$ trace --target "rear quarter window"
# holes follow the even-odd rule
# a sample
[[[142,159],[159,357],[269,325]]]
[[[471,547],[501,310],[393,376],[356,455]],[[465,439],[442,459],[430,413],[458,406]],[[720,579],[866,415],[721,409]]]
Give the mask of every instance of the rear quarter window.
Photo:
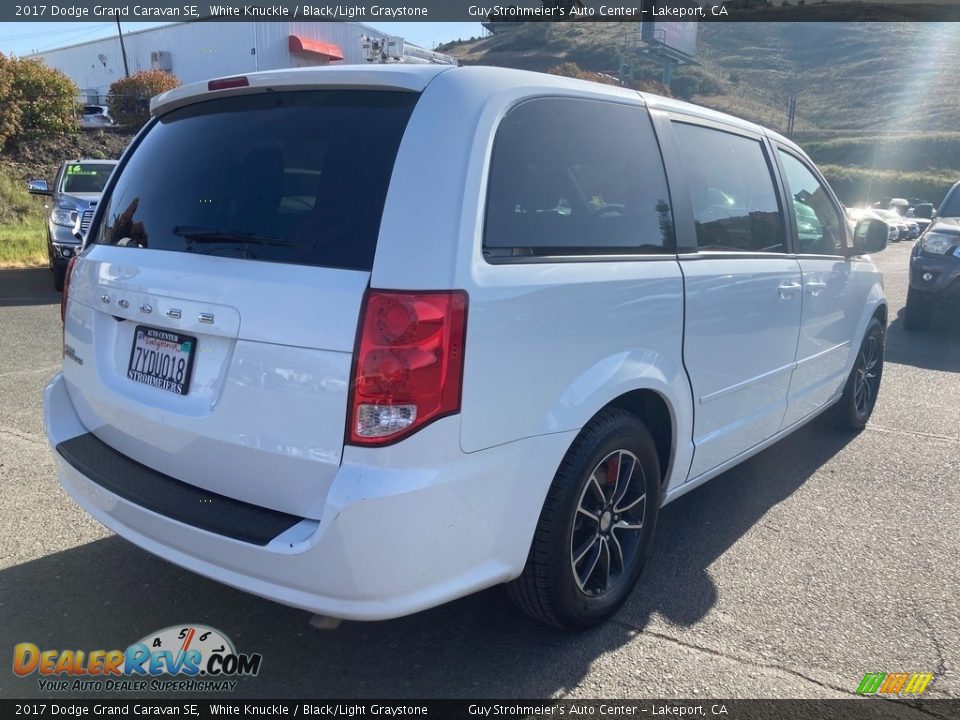
[[[361,270],[371,270],[387,190],[401,138],[419,94],[395,91],[321,90],[264,93],[211,100],[175,110],[156,121],[135,149],[108,197],[95,242],[112,245]]]
[[[485,258],[536,256],[649,254],[674,251],[673,219],[661,155],[647,111],[642,107],[602,101],[566,98],[541,98],[522,102],[503,118],[496,134],[489,173],[483,243]]]

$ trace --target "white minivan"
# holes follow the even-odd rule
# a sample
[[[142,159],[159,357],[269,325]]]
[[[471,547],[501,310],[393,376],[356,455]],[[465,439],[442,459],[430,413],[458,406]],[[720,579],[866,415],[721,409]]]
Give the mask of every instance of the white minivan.
[[[345,66],[264,72],[179,87],[152,100],[152,119],[124,154],[104,193],[64,295],[63,368],[44,391],[45,423],[63,487],[96,520],[153,554],[234,587],[329,617],[371,621],[412,613],[503,582],[526,613],[562,628],[586,628],[608,618],[629,597],[649,552],[660,507],[787,435],[828,408],[846,428],[862,428],[872,412],[881,378],[887,309],[881,276],[867,253],[885,248],[888,228],[874,219],[849,228],[837,199],[807,156],[791,141],[758,126],[692,105],[634,91],[547,75],[487,67]]]

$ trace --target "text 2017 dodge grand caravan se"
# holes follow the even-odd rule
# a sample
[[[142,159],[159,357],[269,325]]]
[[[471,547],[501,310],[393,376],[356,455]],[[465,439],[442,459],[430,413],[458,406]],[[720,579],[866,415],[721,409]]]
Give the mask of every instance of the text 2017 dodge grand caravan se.
[[[852,232],[833,193],[804,153],[785,138],[734,118],[660,97],[552,76],[503,69],[393,66],[282,70],[185,86],[154,98],[151,121],[126,152],[105,191],[64,298],[63,370],[44,391],[46,427],[64,488],[97,520],[141,547],[186,568],[258,595],[332,617],[373,620],[401,616],[507,581],[517,603],[535,618],[566,628],[585,628],[610,616],[628,598],[648,555],[660,507],[788,434],[829,407],[846,427],[861,428],[872,413],[881,378],[887,309],[880,274],[866,253],[886,246],[887,226],[865,219]]]

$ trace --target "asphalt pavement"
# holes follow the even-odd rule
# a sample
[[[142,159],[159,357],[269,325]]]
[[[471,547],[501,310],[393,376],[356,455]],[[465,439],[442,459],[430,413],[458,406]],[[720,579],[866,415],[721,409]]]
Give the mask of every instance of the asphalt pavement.
[[[238,695],[258,697],[419,698],[668,697],[850,697],[866,672],[932,672],[927,697],[960,697],[960,330],[950,323],[924,334],[906,333],[902,325],[910,244],[900,243],[878,255],[891,305],[886,367],[878,405],[868,429],[858,435],[840,434],[822,419],[663,509],[651,561],[628,605],[607,625],[583,634],[564,634],[524,619],[497,588],[406,618],[380,623],[344,623],[334,632],[310,628],[307,614],[217,584],[154,557],[105,530],[71,502],[58,485],[42,427],[40,394],[60,363],[59,297],[46,270],[0,270],[0,667],[9,667],[14,643],[32,642],[44,648],[122,648],[161,628],[184,623],[207,623],[230,636],[240,651],[263,654],[261,675],[240,681]],[[43,697],[35,675],[21,680],[5,669],[0,670],[0,697]]]

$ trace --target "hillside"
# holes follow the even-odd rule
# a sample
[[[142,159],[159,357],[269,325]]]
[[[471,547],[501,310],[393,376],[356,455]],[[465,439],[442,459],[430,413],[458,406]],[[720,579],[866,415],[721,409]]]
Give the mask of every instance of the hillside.
[[[47,261],[44,230],[45,216],[43,197],[29,195],[26,190],[27,180],[39,178],[52,182],[60,163],[66,158],[117,158],[133,136],[131,130],[111,129],[85,130],[60,138],[29,142],[6,147],[0,155],[0,268],[42,265]]]
[[[960,174],[960,42],[960,23],[831,23],[753,22],[749,23],[700,23],[697,63],[674,72],[673,95],[785,131],[787,99],[797,97],[796,138],[818,162],[830,167],[848,202],[859,202],[866,186],[874,197],[902,182],[935,201]],[[443,46],[444,51],[459,56],[464,64],[488,64],[544,71],[560,63],[573,62],[582,68],[616,75],[622,59],[633,66],[635,80],[658,80],[660,66],[643,56],[633,23],[527,23],[487,38]]]
[[[676,71],[675,80],[696,79],[692,100],[779,127],[785,123],[785,103],[791,95],[799,98],[796,131],[828,130],[885,132],[957,131],[960,106],[960,25],[952,23],[751,23],[700,23],[697,64]],[[563,62],[573,62],[586,69],[616,74],[621,56],[633,62],[638,79],[659,79],[659,66],[643,58],[635,38],[635,23],[524,23],[522,27],[482,39],[442,46],[443,50],[459,56],[464,64],[485,64],[543,70]],[[921,102],[932,95],[938,97],[938,103]]]

